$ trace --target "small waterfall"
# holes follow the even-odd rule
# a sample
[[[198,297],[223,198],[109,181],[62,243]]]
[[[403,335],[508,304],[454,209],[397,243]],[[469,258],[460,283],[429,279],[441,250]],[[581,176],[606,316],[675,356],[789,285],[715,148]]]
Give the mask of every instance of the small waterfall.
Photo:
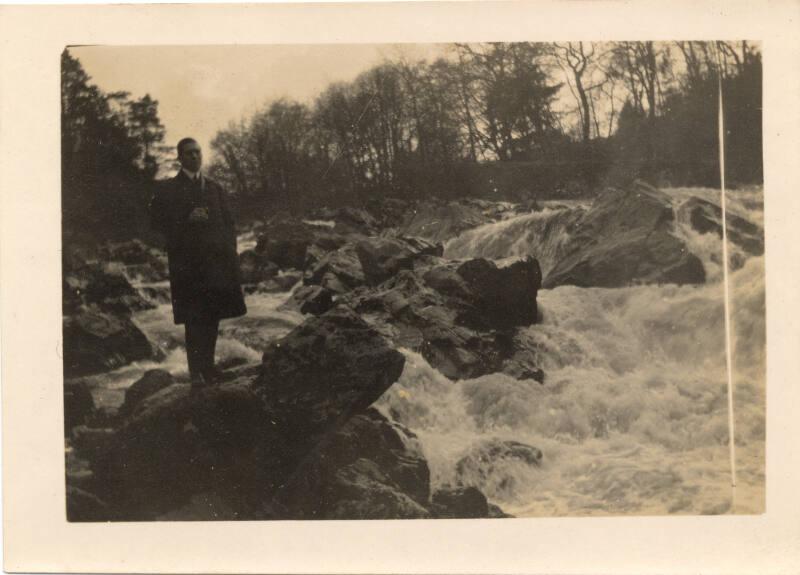
[[[584,208],[566,208],[546,209],[540,212],[528,213],[484,225],[465,232],[445,244],[444,257],[451,259],[463,259],[479,257],[496,260],[516,259],[528,256],[535,256],[539,261],[543,275],[547,274],[560,259],[569,239],[569,226],[583,213]]]

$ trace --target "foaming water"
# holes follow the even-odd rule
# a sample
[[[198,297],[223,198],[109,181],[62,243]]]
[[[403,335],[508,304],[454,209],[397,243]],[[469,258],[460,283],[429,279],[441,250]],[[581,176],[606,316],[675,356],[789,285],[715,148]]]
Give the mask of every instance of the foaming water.
[[[98,407],[117,408],[123,403],[126,389],[149,369],[162,369],[168,371],[177,379],[188,378],[185,344],[184,325],[174,325],[171,304],[162,304],[153,309],[134,313],[133,321],[150,340],[164,352],[165,358],[161,361],[146,361],[134,362],[113,371],[84,378],[90,387]],[[260,363],[263,350],[270,341],[283,336],[302,321],[302,317],[298,312],[276,310],[288,298],[291,292],[268,294],[253,294],[246,297],[248,315],[221,321],[216,353],[217,364],[235,362]],[[156,284],[137,284],[140,290]]]
[[[569,208],[562,207],[553,209],[547,208],[539,212],[526,213],[488,224],[469,230],[445,243],[444,257],[451,259],[462,259],[480,257],[497,260],[534,256],[538,259],[544,275],[548,273],[561,257],[569,235],[566,229],[567,224],[583,211],[581,207]]]
[[[434,370],[419,354],[405,350],[407,361],[402,377],[377,403],[380,408],[418,434],[429,461],[434,485],[475,485],[505,510],[519,516],[633,513],[718,513],[730,511],[726,378],[720,285],[639,287],[613,289],[563,287],[539,293],[545,321],[526,330],[524,337],[543,352],[546,384],[495,374],[453,383]],[[763,259],[749,262],[734,278],[736,346],[736,438],[739,472],[736,513],[763,511],[764,419],[764,322]],[[536,447],[545,454],[539,463],[495,452],[484,446],[511,441]]]
[[[538,350],[546,376],[545,384],[494,374],[454,383],[441,375],[418,354],[405,350],[407,362],[401,379],[377,403],[379,408],[417,433],[430,464],[434,486],[475,485],[503,509],[517,516],[684,513],[689,514],[758,513],[764,510],[765,355],[764,259],[730,248],[741,264],[730,276],[734,359],[735,420],[738,485],[733,502],[730,476],[721,245],[717,234],[697,234],[687,222],[677,221],[674,231],[704,263],[709,283],[698,286],[652,285],[609,289],[566,286],[538,292],[543,321],[522,331],[518,338]],[[547,225],[557,228],[566,210],[520,216],[472,230],[447,244],[446,256],[462,258],[481,256],[500,260],[511,255],[540,255],[530,244],[541,239]],[[744,190],[727,197],[733,212],[760,225],[760,191]],[[719,192],[714,190],[669,189],[676,210],[692,196],[719,204]],[[551,229],[547,255],[560,235]],[[543,452],[540,460],[529,454]]]

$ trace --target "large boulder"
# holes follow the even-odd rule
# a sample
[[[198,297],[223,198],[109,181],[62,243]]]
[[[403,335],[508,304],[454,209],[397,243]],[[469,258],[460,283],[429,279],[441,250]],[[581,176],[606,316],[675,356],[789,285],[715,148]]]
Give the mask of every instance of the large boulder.
[[[163,353],[149,341],[128,316],[103,311],[96,306],[81,307],[77,312],[63,318],[63,352],[65,376],[76,376],[112,370],[134,361],[163,358]]]
[[[544,281],[544,287],[549,288],[567,284],[585,287],[618,287],[641,283],[670,283],[683,284],[704,283],[705,271],[698,257],[690,253],[685,242],[673,235],[675,218],[670,197],[643,182],[637,182],[627,189],[607,189],[576,224],[564,250],[567,255],[551,269]]]
[[[722,238],[722,212],[720,206],[709,201],[694,197],[681,204],[678,213],[678,218],[683,221],[688,221],[694,230],[701,234],[714,233]],[[762,230],[755,224],[739,216],[728,211],[726,215],[727,235],[730,241],[740,247],[750,255],[762,255],[764,251],[764,239]]]
[[[311,318],[296,328],[284,338],[270,345],[263,354],[263,369],[253,387],[267,408],[270,421],[285,437],[282,447],[286,454],[279,467],[293,468],[298,461],[298,454],[306,454],[319,438],[318,430],[323,429],[326,433],[337,429],[354,415],[370,406],[402,373],[404,356],[388,346],[384,339],[348,307],[338,306],[320,316]]]
[[[537,322],[536,298],[540,279],[537,262],[533,259],[519,262],[508,268],[499,268],[484,259],[460,264],[438,262],[426,268],[404,269],[376,287],[359,289],[343,296],[336,302],[354,307],[398,346],[420,352],[430,364],[451,379],[472,378],[502,370],[515,377],[542,380],[543,375],[537,367],[537,358],[524,353],[518,341],[517,327]]]
[[[64,275],[63,284],[64,313],[73,313],[82,305],[95,305],[100,309],[118,314],[130,314],[135,311],[151,309],[155,306],[138,292],[130,283],[119,266],[107,264],[92,263],[72,270]]]
[[[355,416],[330,439],[307,464],[300,468],[277,497],[287,516],[295,518],[342,519],[390,519],[427,517],[430,494],[430,472],[416,436],[403,426],[389,421],[372,407],[367,412]]]
[[[168,515],[181,520],[181,508],[193,514],[191,502],[201,495],[219,498],[236,518],[258,519],[272,516],[265,504],[324,440],[369,406],[399,377],[404,365],[403,355],[391,349],[379,335],[350,310],[337,309],[317,318],[311,318],[265,351],[263,365],[256,375],[244,368],[231,380],[194,394],[188,384],[173,384],[141,400],[93,463],[94,491],[109,505],[111,519],[150,520]]]
[[[358,242],[355,249],[363,271],[366,282],[370,285],[377,285],[405,269],[413,269],[415,260],[422,256],[433,256],[440,257],[444,251],[442,245],[429,242],[421,238],[407,237],[395,238],[372,237]]]
[[[458,268],[457,273],[464,279],[475,298],[475,305],[470,311],[469,318],[472,323],[500,329],[536,323],[538,311],[536,298],[542,282],[541,271],[537,259],[529,258],[524,260],[517,261],[504,268],[498,268],[493,262],[483,259],[476,259],[465,262]]]

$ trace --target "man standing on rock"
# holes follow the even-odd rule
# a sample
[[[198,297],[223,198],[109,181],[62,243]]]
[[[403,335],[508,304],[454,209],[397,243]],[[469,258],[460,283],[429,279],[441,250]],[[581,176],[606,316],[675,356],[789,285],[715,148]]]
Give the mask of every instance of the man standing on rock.
[[[181,170],[173,179],[166,181],[156,192],[150,205],[153,226],[166,237],[174,322],[185,325],[187,359],[193,390],[218,381],[219,373],[214,364],[215,351],[220,319],[243,316],[246,310],[240,283],[235,227],[225,192],[221,186],[201,173],[202,153],[200,145],[193,138],[184,138],[178,144],[177,149]]]

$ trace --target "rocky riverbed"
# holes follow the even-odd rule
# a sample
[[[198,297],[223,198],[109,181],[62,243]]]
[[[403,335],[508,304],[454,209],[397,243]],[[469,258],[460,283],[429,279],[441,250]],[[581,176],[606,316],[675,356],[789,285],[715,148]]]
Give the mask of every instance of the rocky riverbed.
[[[223,323],[218,355],[226,380],[212,389],[191,394],[185,372],[181,328],[171,325],[165,255],[137,241],[105,246],[93,254],[67,253],[64,266],[65,415],[68,515],[73,521],[327,518],[336,519],[468,517],[605,512],[701,512],[720,507],[718,488],[658,469],[654,459],[676,462],[719,457],[720,437],[710,431],[723,414],[717,332],[707,334],[713,344],[696,351],[695,366],[658,385],[642,371],[649,360],[672,370],[673,354],[690,352],[673,331],[691,340],[718,324],[719,208],[706,192],[660,191],[639,183],[627,189],[608,189],[591,204],[525,206],[479,201],[369,204],[363,208],[322,209],[301,218],[281,214],[241,232],[240,265],[250,314]],[[758,220],[743,209],[728,222],[742,299],[740,319],[749,318],[751,331],[763,323],[763,283],[752,292],[764,239]],[[744,389],[746,421],[741,441],[750,459],[753,507],[763,495],[763,450],[759,451],[763,414],[763,336],[739,345],[750,360]],[[708,416],[687,445],[680,445],[678,429],[654,440],[663,404],[677,406],[669,418],[676,426],[693,424],[700,403]],[[594,449],[597,472],[587,480],[569,476],[564,458],[587,463]],[[642,301],[669,306],[661,317],[630,315]],[[613,460],[638,442],[642,457],[630,455],[631,476]],[[708,321],[698,324],[692,310],[705,302]],[[628,313],[627,328],[610,326]]]

